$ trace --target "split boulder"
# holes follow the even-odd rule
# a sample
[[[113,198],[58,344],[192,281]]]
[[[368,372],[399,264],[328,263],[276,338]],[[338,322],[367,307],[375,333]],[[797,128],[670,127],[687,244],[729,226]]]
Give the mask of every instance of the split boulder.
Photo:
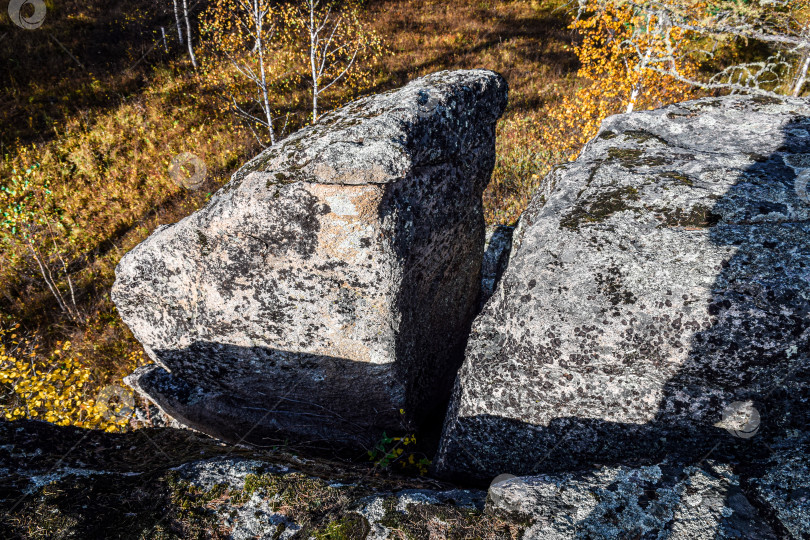
[[[486,70],[435,73],[400,89],[355,101],[264,151],[240,169],[203,209],[175,224],[161,227],[123,258],[118,267],[112,295],[121,316],[156,364],[140,369],[126,380],[178,422],[226,440],[270,444],[292,441],[333,449],[367,447],[383,434],[423,423],[446,403],[478,302],[485,231],[481,199],[495,163],[495,124],[506,106],[507,88],[504,78]]]

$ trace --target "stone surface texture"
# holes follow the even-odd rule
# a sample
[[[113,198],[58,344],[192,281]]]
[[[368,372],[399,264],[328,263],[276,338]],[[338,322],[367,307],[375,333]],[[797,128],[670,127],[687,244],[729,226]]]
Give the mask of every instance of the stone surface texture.
[[[484,515],[486,491],[462,489],[429,479],[386,474],[369,464],[361,466],[295,456],[282,449],[268,450],[227,445],[192,431],[163,428],[114,434],[28,421],[11,423],[0,421],[0,538],[158,538],[367,539],[428,538],[432,532],[439,538],[480,538],[484,540],[515,538],[509,535],[510,528],[519,534],[523,527]]]
[[[459,487],[429,478],[402,476],[373,467],[291,455],[287,450],[227,445],[193,431],[162,428],[115,434],[30,421],[0,423],[0,538],[258,538],[382,540],[421,539],[539,540],[586,539],[737,539],[741,540],[802,539],[810,535],[807,505],[807,432],[795,432],[774,445],[775,453],[745,468],[713,459],[678,462],[666,460],[643,466],[603,466],[580,471],[510,479],[490,485],[488,491]]]
[[[553,170],[518,222],[508,269],[473,327],[464,362],[457,379],[435,468],[444,477],[491,479],[500,474],[528,475],[631,460],[659,459],[667,453],[704,454],[720,443],[745,453],[787,430],[807,426],[810,397],[810,207],[801,184],[810,165],[810,104],[806,100],[732,96],[697,100],[654,110],[610,117],[576,160]],[[742,419],[734,410],[749,411]]]
[[[493,294],[498,282],[507,268],[511,249],[512,235],[515,227],[502,226],[498,226],[487,230],[484,256],[482,266],[482,284],[481,305],[482,307]]]
[[[746,497],[730,467],[710,461],[699,465],[680,465],[665,463],[636,467],[604,467],[585,472],[529,477],[518,477],[490,486],[487,511],[515,519],[522,518],[531,523],[523,535],[524,540],[543,540],[641,538],[666,538],[670,540],[707,540],[728,539],[775,540],[779,537]]]
[[[773,517],[784,529],[785,535],[795,538],[810,538],[810,432],[799,430],[790,430],[770,444],[770,452],[757,465],[758,472],[754,472],[748,480],[749,489],[762,504],[771,511]]]
[[[118,266],[112,296],[121,315],[155,364],[139,370],[126,381],[180,423],[227,440],[268,444],[288,440],[332,448],[368,447],[385,431],[403,430],[437,414],[447,399],[478,304],[485,231],[481,197],[495,162],[495,123],[505,108],[508,88],[502,76],[483,70],[435,73],[397,90],[355,101],[271,147],[243,166],[203,209],[173,225],[161,227],[124,257]]]

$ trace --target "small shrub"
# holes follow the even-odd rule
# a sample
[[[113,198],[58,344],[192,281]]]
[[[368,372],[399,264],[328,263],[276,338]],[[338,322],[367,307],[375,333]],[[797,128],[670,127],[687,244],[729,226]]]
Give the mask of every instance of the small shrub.
[[[67,425],[116,431],[123,429],[128,425],[129,416],[121,413],[125,403],[112,401],[113,394],[95,394],[96,381],[92,371],[84,360],[82,353],[72,351],[70,342],[59,342],[44,361],[39,356],[39,347],[35,340],[21,338],[17,333],[19,324],[9,329],[0,329],[0,386],[5,392],[1,399],[5,402],[4,415],[6,420],[25,418],[40,419],[60,425]],[[127,359],[133,367],[142,361],[142,357],[136,352]],[[131,391],[116,386],[125,396],[131,399]]]

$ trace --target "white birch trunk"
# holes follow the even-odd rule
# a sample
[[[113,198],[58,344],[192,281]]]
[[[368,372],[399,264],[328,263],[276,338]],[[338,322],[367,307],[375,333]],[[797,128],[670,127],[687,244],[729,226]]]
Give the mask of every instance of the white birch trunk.
[[[177,0],[173,0],[174,12],[176,21],[176,25],[178,36],[178,41],[182,46],[183,42],[183,36],[180,17]]]
[[[275,137],[272,114],[270,107],[266,77],[266,71],[264,62],[262,37],[263,33],[263,16],[260,12],[259,0],[253,0],[254,10],[254,19],[256,31],[256,38],[255,47],[258,51],[259,59],[259,65],[261,84],[260,88],[262,103],[270,136],[271,145],[275,144]]]
[[[799,97],[801,93],[803,87],[807,79],[808,70],[810,67],[810,52],[806,52],[798,75],[795,82],[792,92],[793,97]]]
[[[193,49],[191,31],[190,22],[188,13],[187,0],[183,0],[183,6],[185,23],[186,27],[187,41],[188,48],[191,61],[194,68],[198,68],[196,58]]]
[[[312,108],[313,116],[313,123],[318,119],[318,97],[319,91],[318,84],[319,80],[317,66],[318,29],[315,20],[315,0],[309,0],[310,14],[310,56],[311,76],[313,88],[312,92],[313,96],[313,104]]]

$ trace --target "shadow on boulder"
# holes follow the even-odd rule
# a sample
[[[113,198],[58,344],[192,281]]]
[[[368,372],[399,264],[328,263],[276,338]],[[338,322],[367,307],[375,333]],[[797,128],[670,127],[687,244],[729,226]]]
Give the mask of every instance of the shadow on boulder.
[[[387,426],[401,424],[403,431],[407,428],[396,404],[404,390],[397,381],[393,364],[372,364],[333,357],[285,351],[262,347],[244,347],[208,342],[197,342],[185,349],[156,352],[162,358],[207,358],[206,367],[217,371],[199,377],[209,382],[205,388],[190,384],[155,364],[139,368],[125,382],[156,401],[166,414],[185,425],[232,443],[249,442],[254,445],[267,447],[288,444],[319,451],[341,452],[359,445],[371,448]]]
[[[726,254],[717,266],[709,304],[695,307],[693,313],[708,312],[707,323],[675,313],[655,322],[671,329],[667,334],[651,335],[643,321],[632,321],[621,337],[637,344],[643,361],[664,364],[670,359],[655,357],[657,345],[671,339],[673,348],[688,348],[687,360],[664,383],[653,420],[645,423],[607,421],[602,418],[560,415],[541,425],[500,414],[459,414],[459,400],[466,379],[488,359],[506,362],[520,357],[512,369],[537,387],[538,397],[552,387],[542,376],[543,351],[518,348],[504,332],[479,328],[477,356],[470,364],[470,349],[456,386],[438,459],[438,473],[454,480],[474,480],[482,484],[503,473],[526,475],[587,468],[600,464],[637,464],[678,457],[725,456],[742,461],[767,459],[769,443],[790,429],[805,429],[810,422],[810,287],[810,225],[807,202],[797,189],[798,162],[810,156],[810,118],[800,116],[782,127],[783,141],[770,155],[750,155],[753,164],[743,170],[736,183],[720,196],[694,220],[685,215],[662,215],[660,228],[681,228],[683,234],[708,235],[709,244]],[[498,391],[498,381],[491,381],[487,396],[479,390],[463,404],[482,403],[497,394],[498,406],[515,414],[531,404],[510,400]],[[646,300],[661,301],[657,314],[668,298],[622,298],[621,283],[603,286],[605,293],[617,293],[615,305]],[[625,387],[622,401],[627,403],[648,398]],[[634,360],[628,357],[623,365],[614,366],[616,376],[634,369]],[[583,362],[569,369],[593,374],[583,350]],[[587,388],[574,386],[572,397],[587,399]],[[486,316],[498,318],[510,307],[497,306]],[[647,201],[640,199],[638,213],[653,210]],[[520,291],[503,291],[515,300]],[[613,414],[605,404],[603,417]],[[624,209],[636,211],[631,200]],[[692,299],[685,296],[682,300],[687,306]]]

